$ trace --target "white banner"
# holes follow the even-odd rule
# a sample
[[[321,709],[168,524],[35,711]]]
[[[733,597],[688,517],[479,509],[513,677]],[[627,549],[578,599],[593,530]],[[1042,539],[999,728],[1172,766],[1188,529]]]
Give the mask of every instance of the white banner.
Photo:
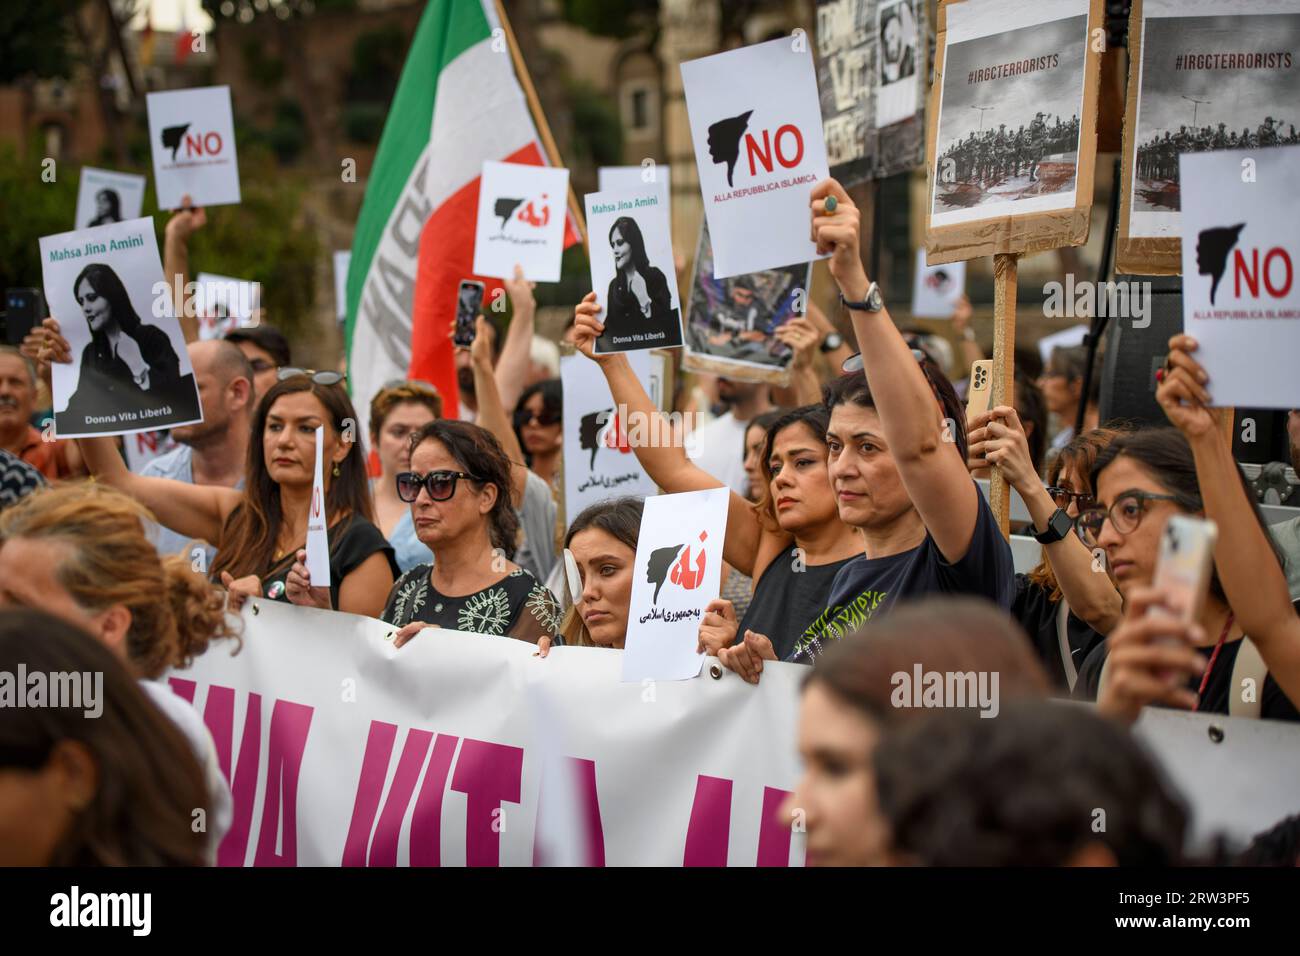
[[[526,642],[447,631],[427,631],[399,650],[392,645],[393,628],[373,619],[256,600],[245,606],[243,648],[235,657],[219,643],[187,670],[171,676],[172,687],[193,701],[214,735],[224,772],[233,785],[234,821],[217,856],[222,865],[529,865],[533,862],[543,755],[556,749],[574,760],[595,862],[607,865],[803,865],[803,844],[777,822],[777,809],[798,776],[794,740],[802,666],[769,663],[757,688],[729,672],[713,680],[710,659],[699,679],[622,684],[620,651],[558,647],[543,661]]]

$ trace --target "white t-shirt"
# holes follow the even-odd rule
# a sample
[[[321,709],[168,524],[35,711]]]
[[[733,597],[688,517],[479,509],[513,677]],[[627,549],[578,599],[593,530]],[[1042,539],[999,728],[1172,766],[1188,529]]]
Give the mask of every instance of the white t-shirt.
[[[230,826],[233,814],[233,802],[229,786],[221,771],[213,739],[206,725],[194,707],[187,701],[176,694],[165,683],[143,679],[139,683],[151,700],[183,733],[189,741],[201,766],[210,797],[207,824],[208,864],[215,865],[217,849]]]
[[[728,412],[692,433],[685,443],[686,454],[695,464],[721,481],[742,497],[746,492],[747,478],[744,468],[744,437],[748,423],[737,419],[732,412]]]

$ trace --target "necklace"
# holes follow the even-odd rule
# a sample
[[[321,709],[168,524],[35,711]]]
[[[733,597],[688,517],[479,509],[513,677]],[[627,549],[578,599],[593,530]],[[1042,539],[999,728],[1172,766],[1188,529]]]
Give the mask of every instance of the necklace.
[[[1208,663],[1197,692],[1197,703],[1192,707],[1193,712],[1198,711],[1200,702],[1218,657],[1233,624],[1236,616],[1230,611],[1226,619],[1221,633],[1217,641]]]

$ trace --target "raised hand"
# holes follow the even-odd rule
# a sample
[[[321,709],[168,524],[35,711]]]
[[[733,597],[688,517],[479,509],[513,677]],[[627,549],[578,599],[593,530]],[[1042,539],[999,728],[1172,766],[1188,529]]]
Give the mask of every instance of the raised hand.
[[[1198,349],[1198,343],[1188,335],[1179,334],[1172,337],[1169,342],[1170,352],[1156,392],[1156,397],[1170,422],[1190,439],[1203,436],[1216,428],[1216,421],[1209,407],[1212,398],[1204,386],[1208,383],[1208,375],[1191,354]]]

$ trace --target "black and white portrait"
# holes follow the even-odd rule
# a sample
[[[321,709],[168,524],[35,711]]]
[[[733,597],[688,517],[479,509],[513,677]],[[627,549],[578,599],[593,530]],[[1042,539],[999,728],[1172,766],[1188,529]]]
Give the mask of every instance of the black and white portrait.
[[[145,180],[143,176],[87,167],[83,167],[80,172],[75,227],[81,229],[106,225],[139,218],[142,208]]]
[[[96,208],[96,217],[88,224],[93,227],[122,221],[120,196],[116,190],[108,188],[104,188],[97,191],[95,198]]]
[[[880,48],[879,57],[881,85],[888,85],[914,76],[916,72],[916,51],[917,28],[911,0],[900,0],[892,5],[882,5],[879,10],[880,30]]]

